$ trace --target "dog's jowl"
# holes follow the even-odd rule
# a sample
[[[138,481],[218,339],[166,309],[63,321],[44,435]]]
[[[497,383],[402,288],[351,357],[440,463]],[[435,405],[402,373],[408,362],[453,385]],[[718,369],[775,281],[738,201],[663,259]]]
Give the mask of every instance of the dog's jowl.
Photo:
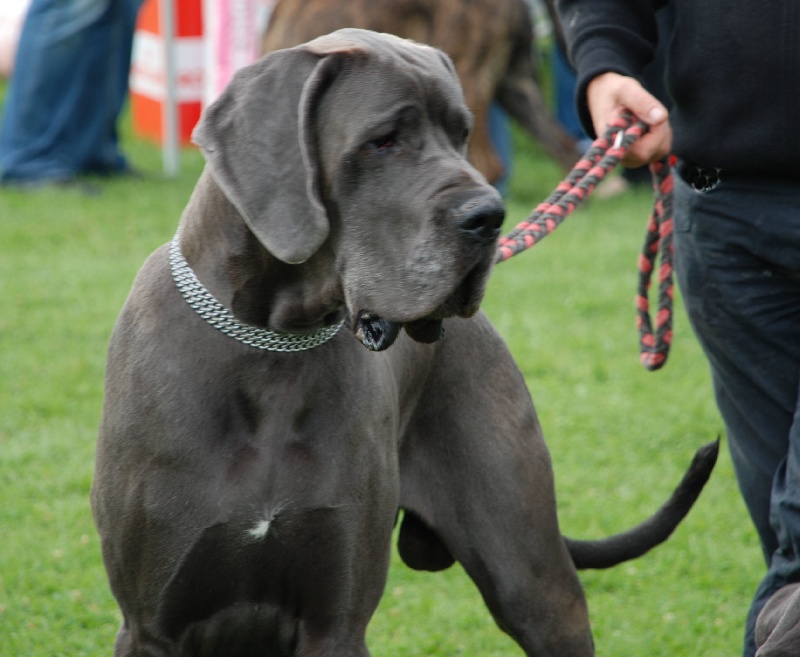
[[[575,566],[604,566],[636,556],[664,539],[688,510],[714,463],[709,453],[696,464],[665,514],[618,542],[568,542],[559,532],[549,457],[527,389],[504,344],[479,310],[504,214],[500,197],[463,156],[472,123],[451,62],[440,51],[377,33],[346,29],[292,49],[277,51],[239,72],[219,100],[206,110],[194,136],[208,161],[171,241],[151,255],[137,277],[111,337],[92,502],[110,584],[124,617],[115,644],[116,656],[365,657],[365,632],[386,582],[392,532],[401,509],[400,554],[411,567],[437,571],[458,560],[472,577],[498,624],[532,657],[588,657],[593,651],[587,611]]]

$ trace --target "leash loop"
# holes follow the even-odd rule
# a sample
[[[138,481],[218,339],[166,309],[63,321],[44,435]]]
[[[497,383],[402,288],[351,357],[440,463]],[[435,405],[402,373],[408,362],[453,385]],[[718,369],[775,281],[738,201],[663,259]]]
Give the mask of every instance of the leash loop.
[[[672,195],[673,183],[669,158],[650,164],[655,196],[654,208],[649,220],[645,242],[639,261],[639,276],[636,296],[637,328],[639,332],[640,361],[645,368],[652,371],[661,368],[666,361],[672,338],[672,306],[673,294]],[[536,207],[530,216],[521,222],[508,234],[499,240],[495,262],[499,263],[530,248],[554,231],[573,210],[588,197],[595,188],[624,157],[631,145],[647,131],[648,126],[627,112],[612,121],[603,135],[597,138],[567,176],[547,199]],[[657,256],[660,256],[659,279],[659,304],[654,331],[649,312],[648,291]]]
[[[655,195],[655,199],[639,261],[639,277],[636,296],[637,327],[640,338],[640,362],[649,371],[660,369],[666,361],[672,341],[672,305],[674,297],[673,270],[674,247],[673,242],[673,181],[671,168],[674,163],[673,158],[666,158],[650,165]],[[649,310],[649,291],[652,275],[656,268],[656,260],[660,256],[658,271],[658,310],[656,315],[654,332]]]

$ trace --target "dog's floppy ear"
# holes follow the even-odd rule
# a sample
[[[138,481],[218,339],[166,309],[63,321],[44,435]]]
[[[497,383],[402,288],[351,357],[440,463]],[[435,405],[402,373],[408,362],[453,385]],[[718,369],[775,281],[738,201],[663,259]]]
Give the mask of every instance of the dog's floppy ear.
[[[352,43],[337,40],[327,43],[311,44],[268,54],[255,63],[238,71],[220,97],[205,110],[193,134],[193,140],[202,150],[210,166],[213,178],[259,240],[278,259],[291,264],[301,263],[308,259],[328,237],[330,226],[321,198],[319,162],[314,125],[315,110],[321,95],[338,73],[344,58],[359,51]]]

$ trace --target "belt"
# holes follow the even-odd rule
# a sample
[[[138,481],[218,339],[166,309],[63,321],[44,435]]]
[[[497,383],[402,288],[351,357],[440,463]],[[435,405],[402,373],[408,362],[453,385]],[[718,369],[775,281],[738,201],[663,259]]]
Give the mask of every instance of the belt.
[[[711,166],[702,165],[679,159],[673,167],[678,176],[697,191],[706,192],[713,190],[722,182],[730,184],[738,182],[750,185],[756,184],[762,189],[766,188],[771,189],[775,187],[782,188],[788,185],[790,189],[796,192],[800,183],[800,179],[792,174],[785,174],[761,173],[757,174]]]

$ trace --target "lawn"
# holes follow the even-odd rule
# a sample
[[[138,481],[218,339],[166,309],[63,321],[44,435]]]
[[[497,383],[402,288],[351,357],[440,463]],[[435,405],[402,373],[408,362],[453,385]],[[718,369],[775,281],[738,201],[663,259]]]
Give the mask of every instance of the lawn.
[[[104,182],[101,197],[51,190],[28,193],[0,190],[0,649],[0,657],[108,656],[120,617],[107,585],[88,504],[107,339],[136,271],[149,252],[172,237],[179,216],[203,164],[195,150],[183,151],[180,176],[170,180],[161,174],[158,148],[127,135],[126,146],[134,163],[148,174],[145,179]],[[605,200],[592,199],[542,244],[496,268],[483,306],[510,346],[532,392],[553,457],[563,532],[576,537],[598,537],[624,529],[645,517],[665,499],[698,446],[721,432],[703,358],[677,299],[674,349],[664,370],[648,374],[638,363],[633,303],[637,257],[652,196],[646,189]],[[668,543],[641,559],[607,571],[582,573],[599,655],[611,657],[698,655],[724,657],[738,654],[743,618],[763,567],[757,542],[736,489],[726,445],[719,464],[697,506]],[[375,657],[448,656],[513,657],[523,653],[495,626],[474,586],[457,566],[441,574],[412,573],[394,556],[386,593],[370,628],[369,644]],[[515,170],[508,206],[510,228],[551,191],[560,174],[529,141],[517,134]]]

